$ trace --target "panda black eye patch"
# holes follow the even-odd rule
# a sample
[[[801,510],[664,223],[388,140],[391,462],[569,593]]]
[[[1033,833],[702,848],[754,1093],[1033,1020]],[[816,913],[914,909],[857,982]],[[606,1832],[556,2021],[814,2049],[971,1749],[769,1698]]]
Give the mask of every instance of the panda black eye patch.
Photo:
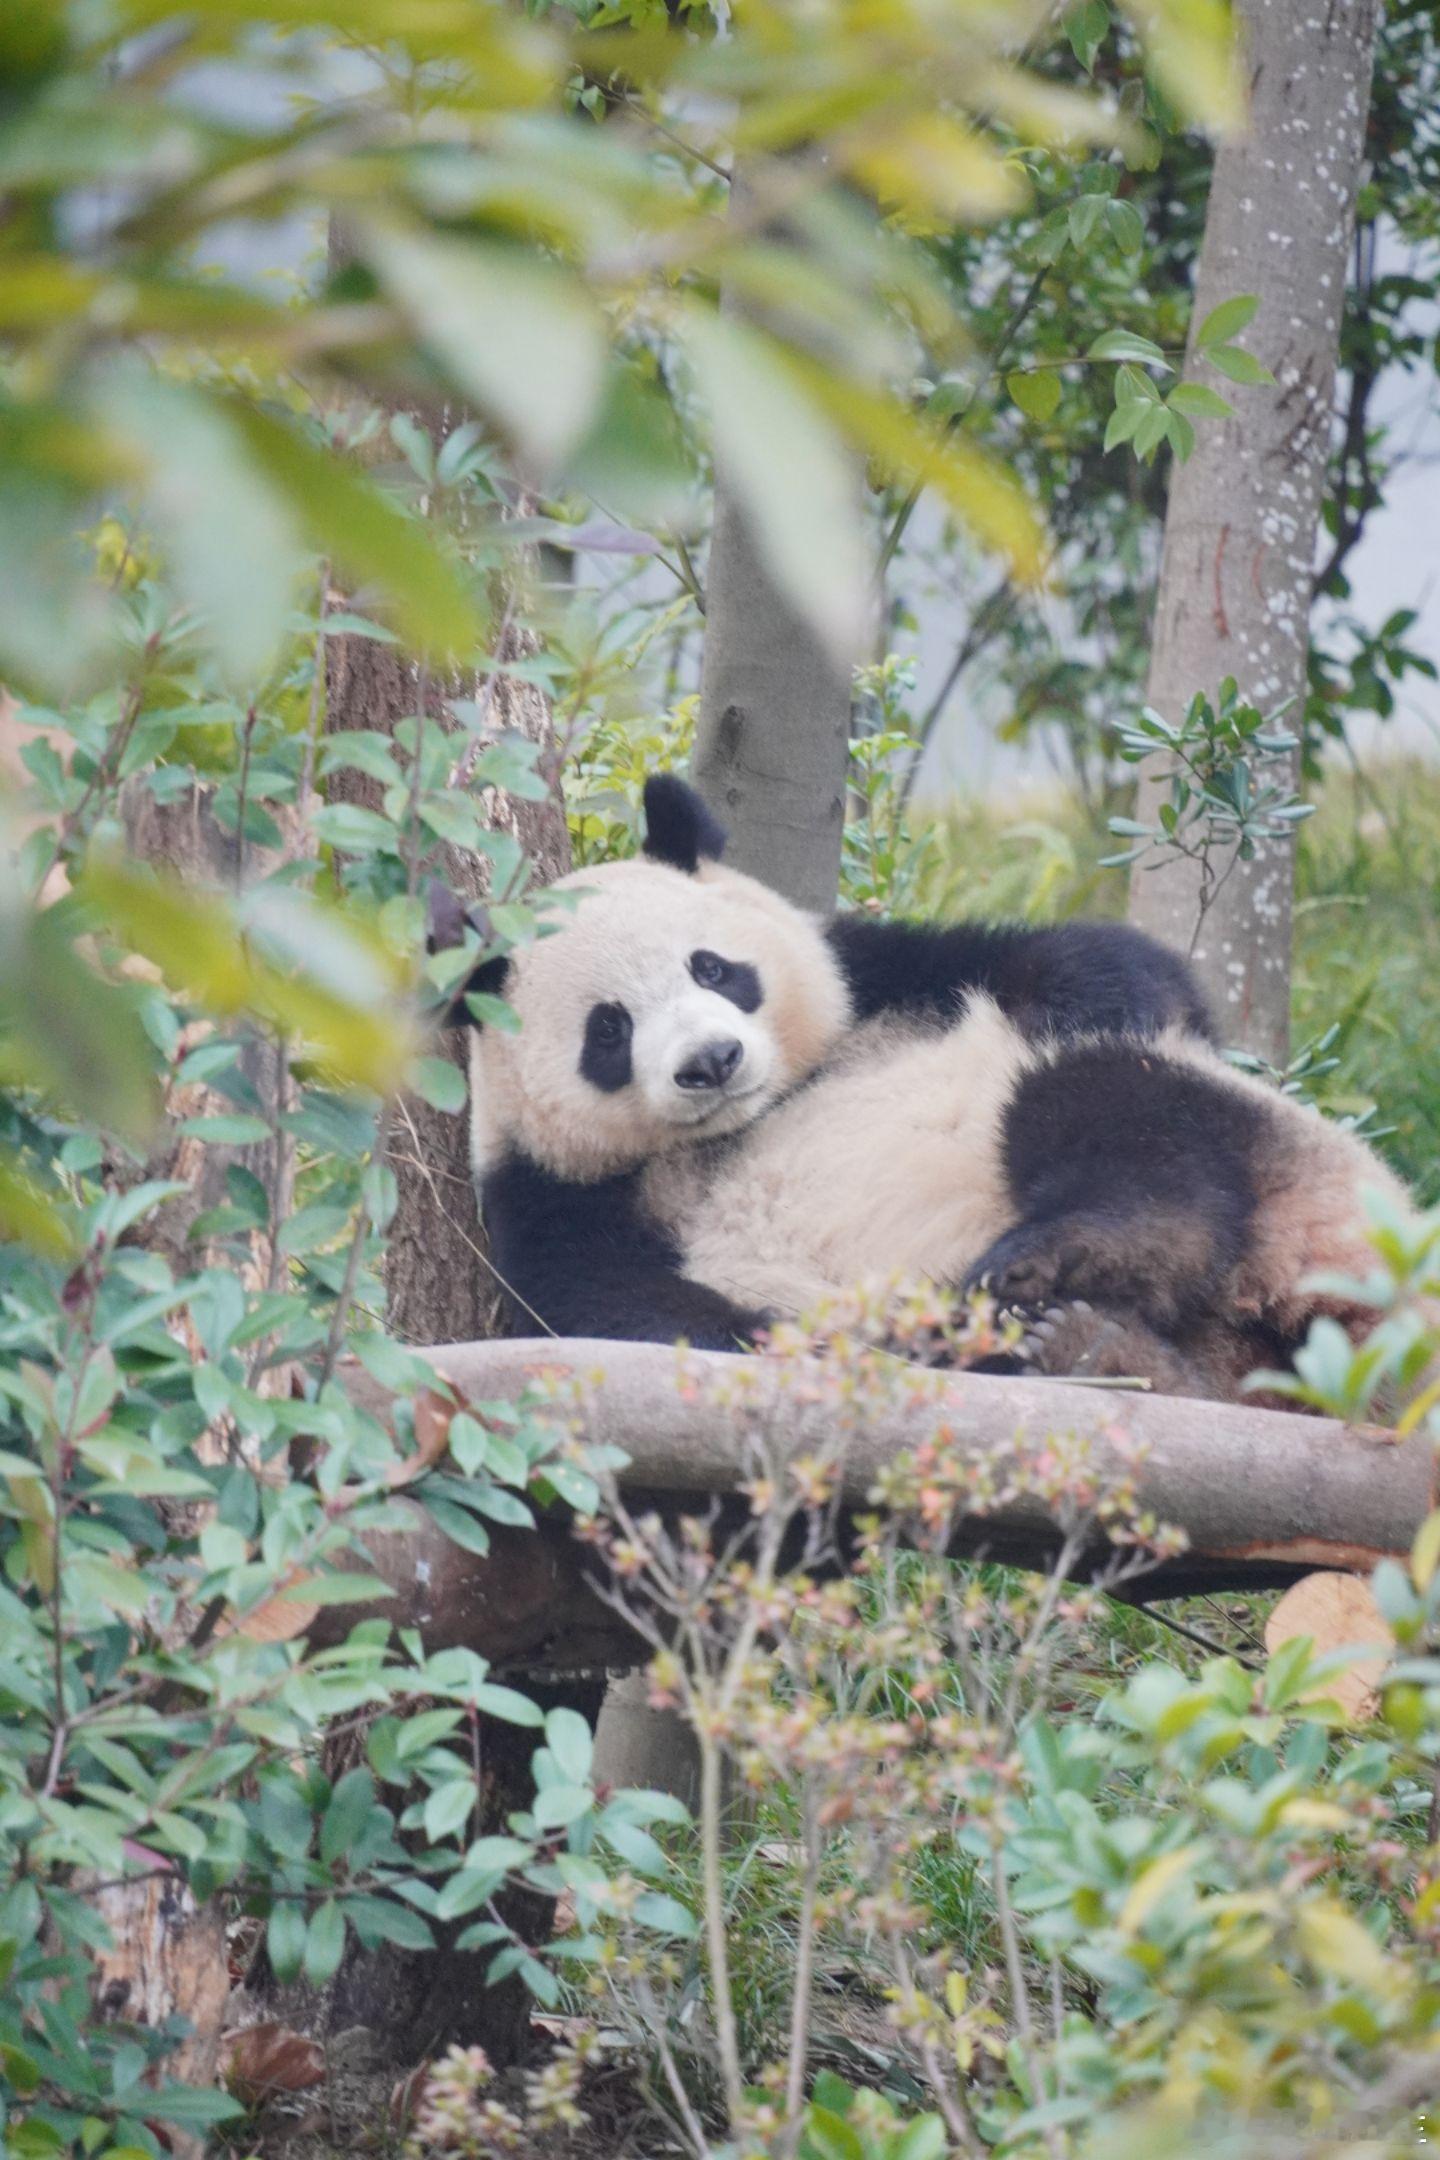
[[[709,950],[701,949],[690,954],[688,968],[697,985],[724,997],[741,1011],[748,1014],[754,1013],[764,1000],[758,971],[751,964],[732,962]]]
[[[583,1078],[603,1092],[616,1092],[630,1083],[633,1077],[631,1044],[633,1031],[631,1016],[623,1004],[608,1002],[594,1004],[587,1016],[579,1068]]]

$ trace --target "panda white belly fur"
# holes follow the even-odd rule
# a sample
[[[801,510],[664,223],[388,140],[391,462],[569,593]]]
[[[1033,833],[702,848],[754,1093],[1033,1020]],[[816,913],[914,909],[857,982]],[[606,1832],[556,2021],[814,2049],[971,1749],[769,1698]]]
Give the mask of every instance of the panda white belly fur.
[[[877,1021],[858,1029],[830,1066],[721,1150],[685,1149],[655,1160],[644,1175],[645,1208],[676,1238],[685,1274],[741,1304],[794,1316],[835,1292],[900,1276],[956,1284],[1016,1218],[1003,1161],[1004,1111],[1023,1072],[1061,1051],[1022,1036],[989,999],[977,996],[950,1028]],[[1401,1184],[1360,1138],[1231,1065],[1207,1044],[1177,1029],[1153,1045],[1166,1059],[1196,1066],[1215,1084],[1262,1105],[1274,1131],[1244,1259],[1233,1279],[1233,1312],[1301,1330],[1316,1312],[1331,1310],[1354,1325],[1365,1317],[1349,1301],[1310,1289],[1309,1277],[1321,1271],[1363,1277],[1374,1263],[1365,1230],[1367,1189],[1407,1216],[1413,1211]]]
[[[1036,1053],[988,1000],[977,997],[956,1025],[939,1031],[880,1022],[859,1029],[831,1065],[712,1160],[706,1149],[678,1151],[653,1163],[645,1177],[646,1208],[677,1237],[685,1273],[740,1303],[795,1315],[826,1293],[897,1274],[955,1281],[1013,1217],[1001,1161],[1001,1121],[1014,1080]]]

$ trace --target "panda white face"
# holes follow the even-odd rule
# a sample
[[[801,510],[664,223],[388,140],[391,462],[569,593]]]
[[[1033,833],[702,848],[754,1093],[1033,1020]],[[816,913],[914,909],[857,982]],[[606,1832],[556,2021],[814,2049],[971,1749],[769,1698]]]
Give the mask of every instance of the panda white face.
[[[484,1027],[472,1039],[472,1147],[478,1172],[514,1147],[559,1176],[588,1180],[635,1167],[664,1151],[741,1129],[820,1063],[847,1023],[849,998],[818,923],[754,881],[706,861],[693,874],[642,859],[575,873],[553,889],[578,896],[572,913],[551,915],[556,928],[514,957],[503,991],[522,1023],[518,1035]]]

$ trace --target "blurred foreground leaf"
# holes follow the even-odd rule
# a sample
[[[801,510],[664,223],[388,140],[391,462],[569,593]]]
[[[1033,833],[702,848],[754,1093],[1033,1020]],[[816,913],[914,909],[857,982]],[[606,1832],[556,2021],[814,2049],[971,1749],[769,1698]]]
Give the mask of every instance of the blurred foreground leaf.
[[[121,939],[152,962],[169,981],[216,1014],[254,1014],[304,1047],[341,1082],[386,1093],[399,1083],[414,1047],[414,1025],[377,947],[368,944],[354,926],[307,895],[267,891],[248,928],[232,905],[220,897],[101,858],[91,863],[83,880],[82,894]],[[256,948],[262,942],[270,948],[271,958]]]

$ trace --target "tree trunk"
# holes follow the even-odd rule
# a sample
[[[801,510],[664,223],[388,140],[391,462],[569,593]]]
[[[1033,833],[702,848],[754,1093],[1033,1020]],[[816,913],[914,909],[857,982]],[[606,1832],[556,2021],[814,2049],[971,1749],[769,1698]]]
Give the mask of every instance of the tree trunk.
[[[230,1985],[224,1904],[216,1897],[198,1906],[178,1870],[167,1868],[129,1880],[97,1883],[83,1870],[75,1879],[111,1932],[112,1946],[95,1954],[89,1989],[96,2016],[159,2030],[180,2017],[191,2027],[187,2038],[164,2060],[163,2079],[209,2087],[216,2079]],[[197,1241],[194,1230],[204,1214],[227,1200],[227,1172],[237,1166],[255,1175],[270,1198],[269,1220],[251,1230],[241,1275],[253,1291],[272,1283],[280,1263],[274,1238],[293,1205],[294,1149],[278,1123],[292,1088],[284,1045],[256,1027],[243,1041],[238,1064],[272,1133],[265,1140],[239,1148],[209,1144],[180,1130],[181,1120],[233,1109],[231,1102],[201,1082],[168,1082],[161,1144],[140,1170],[116,1171],[118,1177],[174,1180],[184,1186],[132,1233],[137,1243],[165,1258],[178,1279],[209,1263],[230,1267],[230,1253]],[[197,785],[179,799],[161,805],[141,779],[122,786],[119,799],[128,852],[193,888],[231,891],[270,872],[296,845],[296,820],[281,818],[282,851],[241,846],[214,818],[211,790]],[[224,1463],[243,1442],[224,1424],[203,1434],[196,1446],[203,1459]],[[253,1383],[261,1393],[289,1394],[290,1368],[273,1366],[255,1372]],[[175,2130],[170,2139],[178,2160],[199,2160],[207,2141],[196,2132]],[[162,1500],[161,1515],[172,1523],[194,1524],[197,1510],[190,1500]],[[203,1018],[185,1027],[174,1063],[211,1031]],[[197,1359],[202,1354],[188,1318],[174,1324]]]
[[[864,626],[857,621],[853,655],[838,656],[826,649],[779,591],[757,549],[750,523],[721,471],[717,473],[713,532],[708,563],[700,714],[692,777],[730,835],[725,859],[803,907],[829,913],[837,896],[845,806],[853,669],[866,655]]]
[[[869,658],[868,624],[858,616],[846,651],[827,649],[775,582],[722,456],[716,453],[712,534],[706,574],[700,710],[693,762],[694,781],[729,834],[726,860],[801,906],[829,914],[837,898],[845,811],[854,669]],[[765,312],[725,296],[725,309],[763,322]],[[745,175],[732,174],[731,212],[746,203]],[[858,514],[863,479],[857,467],[855,493]]]
[[[388,1233],[385,1267],[388,1324],[404,1340],[453,1341],[492,1334],[498,1312],[470,1166],[468,1119],[407,1095],[397,1106],[388,1157],[397,1181],[397,1207]],[[529,1994],[515,1977],[490,1990],[483,1983],[483,1958],[452,1950],[443,1929],[435,1952],[351,1951],[310,2021],[328,2031],[363,2024],[389,2059],[410,2064],[450,2042],[482,2044],[498,2066],[524,2051],[530,2016]],[[392,734],[399,720],[422,709],[440,726],[455,730],[444,703],[461,686],[437,682],[388,643],[343,634],[327,640],[326,727],[330,734],[350,727]],[[490,821],[516,833],[538,884],[548,883],[571,867],[549,705],[539,689],[499,673],[483,679],[477,698],[489,734],[516,733],[545,746],[553,788],[544,804],[496,796]],[[483,1734],[495,1829],[530,1799],[534,1735],[488,1720]],[[488,863],[445,844],[424,867],[469,901],[485,896]],[[510,1923],[533,1941],[546,1939],[551,1904],[533,1893],[513,1893],[500,1901]],[[517,626],[514,607],[506,609],[496,657],[513,661],[538,649],[533,635]],[[345,770],[330,782],[331,797],[378,805],[379,783]],[[564,1700],[593,1717],[601,1699],[599,1680],[551,1689],[546,1701]],[[434,1043],[432,1052],[465,1067],[463,1042]]]
[[[389,1158],[397,1179],[398,1199],[386,1246],[387,1321],[396,1334],[408,1340],[464,1340],[492,1333],[498,1304],[487,1264],[470,1165],[466,1115],[441,1112],[416,1097],[405,1097],[397,1107]],[[392,733],[397,722],[421,709],[446,728],[445,699],[460,687],[435,681],[392,646],[363,636],[341,635],[327,640],[326,732],[352,728]],[[543,804],[500,795],[493,801],[491,822],[514,832],[524,848],[537,884],[549,883],[570,869],[568,834],[559,787],[549,705],[537,687],[498,673],[486,678],[480,696],[490,734],[517,733],[545,746],[554,792]],[[484,897],[487,863],[445,843],[426,869],[469,901]],[[345,770],[329,782],[330,798],[379,807],[379,782]],[[513,661],[536,651],[536,640],[507,615],[497,657]],[[432,1051],[466,1069],[463,1042],[433,1044]]]
[[[229,1100],[203,1083],[170,1084],[166,1092],[162,1147],[144,1166],[145,1177],[183,1182],[187,1190],[166,1202],[146,1224],[139,1238],[149,1249],[162,1252],[178,1276],[210,1261],[211,1253],[197,1251],[190,1234],[197,1218],[227,1200],[227,1172],[234,1166],[250,1171],[271,1198],[270,1221],[249,1234],[251,1258],[245,1272],[248,1288],[266,1287],[278,1264],[274,1237],[292,1210],[294,1173],[293,1145],[278,1123],[291,1104],[292,1086],[285,1047],[271,1036],[253,1028],[243,1044],[237,1070],[253,1089],[260,1113],[273,1129],[268,1139],[241,1147],[219,1146],[178,1131],[181,1120],[233,1110]],[[302,839],[297,816],[280,812],[281,850],[244,847],[214,819],[210,789],[197,785],[181,798],[161,805],[142,779],[126,783],[119,796],[129,853],[193,889],[232,892],[271,873],[283,860],[292,859]],[[288,1371],[271,1370],[258,1376],[263,1392],[289,1393]],[[188,1050],[210,1033],[210,1024],[202,1019],[187,1027],[181,1048]]]
[[[1192,321],[1196,327],[1221,300],[1253,292],[1261,301],[1246,343],[1277,377],[1275,390],[1240,388],[1232,418],[1203,424],[1191,459],[1171,472],[1148,701],[1174,722],[1197,690],[1212,693],[1227,674],[1262,711],[1304,696],[1309,611],[1354,207],[1368,106],[1376,17],[1375,0],[1305,7],[1288,0],[1241,0],[1252,86],[1246,134],[1220,146],[1215,159]],[[1204,917],[1193,958],[1226,1040],[1283,1065],[1288,1053],[1293,847],[1284,842],[1261,847],[1252,863],[1237,863]],[[1132,873],[1130,920],[1183,950],[1189,950],[1199,917],[1199,868],[1177,857],[1160,868]],[[1137,816],[1151,824],[1166,790],[1166,775],[1141,778]],[[1233,387],[1202,361],[1186,370],[1230,396]]]

